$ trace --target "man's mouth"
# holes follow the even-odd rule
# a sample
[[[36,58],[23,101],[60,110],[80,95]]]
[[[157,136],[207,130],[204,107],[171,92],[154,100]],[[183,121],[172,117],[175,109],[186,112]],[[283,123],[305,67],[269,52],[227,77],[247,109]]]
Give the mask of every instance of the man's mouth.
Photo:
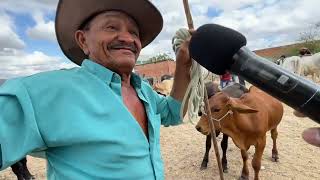
[[[137,48],[136,50],[135,46],[131,45],[133,46],[125,45],[112,45],[107,48],[110,50],[128,50],[135,54],[137,53]]]

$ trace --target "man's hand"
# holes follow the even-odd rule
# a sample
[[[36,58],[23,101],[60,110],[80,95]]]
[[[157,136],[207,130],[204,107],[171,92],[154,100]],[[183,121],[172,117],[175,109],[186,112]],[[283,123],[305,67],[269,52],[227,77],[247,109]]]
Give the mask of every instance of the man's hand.
[[[190,69],[192,63],[188,48],[189,46],[191,37],[190,37],[181,44],[180,48],[177,53],[176,58],[176,66],[178,67],[182,66],[182,68],[186,68]],[[189,33],[192,35],[195,31],[193,30],[189,30]]]
[[[303,139],[308,143],[315,146],[320,147],[320,128],[308,128],[310,129],[306,129],[302,134]],[[294,110],[293,114],[298,117],[307,117],[304,114],[296,110]]]
[[[306,129],[303,133],[302,136],[304,140],[310,144],[315,146],[320,147],[320,128],[308,128],[310,129]]]
[[[174,77],[174,81],[171,93],[170,95],[174,98],[180,101],[182,101],[187,88],[190,81],[190,70],[192,63],[188,48],[189,47],[190,39],[192,38],[189,38],[183,42],[180,47],[176,55],[176,68]],[[193,30],[189,30],[191,34],[195,31]]]

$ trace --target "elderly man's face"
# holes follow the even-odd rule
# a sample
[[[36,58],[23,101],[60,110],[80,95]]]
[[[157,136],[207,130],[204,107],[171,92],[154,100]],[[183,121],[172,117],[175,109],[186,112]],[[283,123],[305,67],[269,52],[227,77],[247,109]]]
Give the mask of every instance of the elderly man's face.
[[[79,44],[83,50],[89,57],[91,59],[116,72],[130,72],[133,68],[141,50],[141,44],[139,36],[139,30],[137,25],[133,19],[124,13],[115,11],[108,11],[98,15],[91,20],[84,29],[76,32],[76,38]]]

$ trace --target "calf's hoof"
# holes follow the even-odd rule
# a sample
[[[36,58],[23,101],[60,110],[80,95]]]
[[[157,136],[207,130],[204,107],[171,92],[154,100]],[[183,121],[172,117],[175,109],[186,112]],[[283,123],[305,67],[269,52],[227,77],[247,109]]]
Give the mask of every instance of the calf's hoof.
[[[244,175],[241,175],[239,178],[239,180],[249,180],[249,177]]]
[[[277,156],[272,156],[271,160],[274,162],[278,162],[279,161],[279,157]]]
[[[271,160],[274,162],[278,162],[279,161],[279,157],[278,154],[274,153],[273,152]]]
[[[225,165],[223,165],[223,171],[224,173],[228,173],[228,167]]]
[[[203,170],[207,169],[207,168],[206,164],[205,166],[201,165],[200,170]]]

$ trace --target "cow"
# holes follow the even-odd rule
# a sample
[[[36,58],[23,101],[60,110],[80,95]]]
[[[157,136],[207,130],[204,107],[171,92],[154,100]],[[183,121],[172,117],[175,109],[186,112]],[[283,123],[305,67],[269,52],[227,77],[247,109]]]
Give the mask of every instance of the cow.
[[[301,74],[300,69],[300,59],[302,59],[298,56],[293,56],[285,58],[282,60],[283,62],[280,66],[289,71],[293,73],[295,73],[299,75]],[[279,61],[281,60],[276,60]]]
[[[283,68],[289,71],[297,74],[301,76],[306,76],[311,75],[313,81],[317,81],[317,77],[318,79],[320,75],[320,53],[317,53],[312,55],[310,54],[306,54],[299,56],[293,56],[283,59],[283,63],[281,65]],[[279,60],[276,61],[280,61],[280,58]]]
[[[170,94],[173,84],[173,79],[166,79],[159,83],[155,83],[153,86],[153,88],[157,93],[162,95],[167,96]]]
[[[28,180],[35,179],[35,178],[29,171],[27,167],[27,160],[25,156],[24,158],[12,165],[11,168],[14,173],[17,177],[17,180]]]
[[[25,156],[24,158],[12,165],[11,168],[14,173],[17,177],[17,180],[28,180],[35,179],[34,177],[29,171],[27,167],[27,160]],[[5,79],[0,79],[0,87],[5,81]]]
[[[168,74],[161,76],[161,82],[165,80],[173,79],[173,76],[171,75],[166,75]]]
[[[300,71],[299,74],[305,76],[311,75],[313,81],[317,81],[317,77],[318,79],[320,75],[320,53],[317,53],[312,55],[306,56],[302,56],[299,63],[300,63],[299,70]]]
[[[243,85],[238,83],[234,83],[222,89],[222,93],[223,92],[227,94],[231,97],[235,97],[238,98],[243,95],[243,94],[248,92],[248,89],[244,86]],[[228,135],[224,134],[221,143],[221,148],[223,153],[221,161],[222,163],[223,172],[226,173],[228,172],[228,168],[227,161],[226,153],[228,146]],[[211,147],[211,134],[206,135],[206,143],[205,152],[201,165],[200,169],[203,170],[207,168],[207,166],[209,159],[209,154]],[[205,84],[207,93],[208,94],[208,98],[212,97],[213,95],[221,91],[218,86],[219,85],[212,82],[209,82]],[[220,135],[220,131],[216,131],[216,136]],[[202,112],[199,112],[198,116],[202,117]],[[200,130],[198,127],[195,129]]]
[[[247,163],[248,157],[247,151],[252,145],[255,146],[255,153],[252,162],[252,166],[254,170],[254,179],[259,180],[259,173],[261,166],[261,159],[266,143],[266,132],[271,130],[271,136],[273,141],[272,158],[273,161],[277,162],[279,158],[276,141],[278,135],[277,128],[283,116],[283,108],[282,103],[256,87],[251,86],[248,93],[244,93],[240,98],[233,98],[223,92],[219,92],[212,96],[209,100],[210,109],[212,113],[212,117],[215,127],[223,133],[231,137],[234,143],[241,151],[243,162],[243,167],[240,179],[249,179],[249,171]],[[196,127],[202,134],[207,135],[210,133],[208,121],[208,117],[206,115],[202,115]]]

